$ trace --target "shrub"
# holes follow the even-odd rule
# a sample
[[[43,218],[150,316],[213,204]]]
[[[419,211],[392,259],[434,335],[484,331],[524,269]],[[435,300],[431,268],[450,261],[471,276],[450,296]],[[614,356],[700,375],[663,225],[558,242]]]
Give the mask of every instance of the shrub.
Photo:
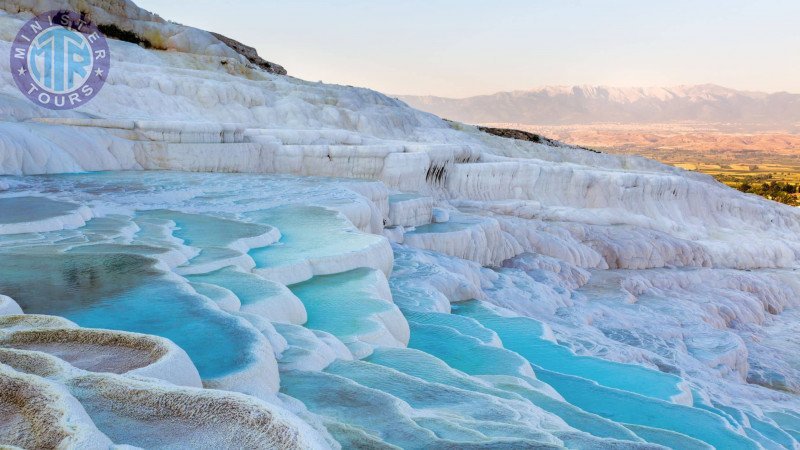
[[[131,31],[122,29],[113,23],[111,24],[98,24],[98,28],[106,37],[123,41],[136,44],[148,49],[164,49],[154,44],[149,40]]]

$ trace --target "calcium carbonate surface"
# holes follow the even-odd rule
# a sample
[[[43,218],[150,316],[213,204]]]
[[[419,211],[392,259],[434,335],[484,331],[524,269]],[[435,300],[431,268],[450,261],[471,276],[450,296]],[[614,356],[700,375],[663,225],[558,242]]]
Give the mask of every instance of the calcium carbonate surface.
[[[125,0],[85,1],[57,0],[47,7],[89,8],[96,19],[161,42],[162,50],[111,39],[112,72],[100,95],[78,110],[58,112],[36,108],[14,86],[6,57],[0,63],[0,444],[22,447],[107,448],[114,444],[145,448],[800,448],[800,277],[800,213],[795,209],[731,190],[709,178],[646,160],[501,138],[412,109],[401,102],[366,89],[313,83],[261,71],[208,32],[165,22]],[[0,1],[0,53],[8,49],[20,26],[45,7],[40,1]]]

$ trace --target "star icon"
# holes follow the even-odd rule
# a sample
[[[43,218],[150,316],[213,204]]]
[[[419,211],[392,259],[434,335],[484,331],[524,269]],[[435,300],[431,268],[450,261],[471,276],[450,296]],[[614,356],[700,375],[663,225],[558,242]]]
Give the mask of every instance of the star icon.
[[[24,76],[26,72],[25,68],[21,67],[17,70],[19,76]]]
[[[103,72],[103,70],[99,68],[98,68],[93,72],[95,73],[97,77],[102,78]]]

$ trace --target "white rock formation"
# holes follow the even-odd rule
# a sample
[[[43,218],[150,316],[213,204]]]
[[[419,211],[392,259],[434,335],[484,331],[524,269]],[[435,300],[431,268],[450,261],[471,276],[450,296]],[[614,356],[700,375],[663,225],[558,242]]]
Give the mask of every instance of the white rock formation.
[[[27,329],[14,331],[14,325],[26,320],[28,316],[1,316],[0,324],[0,383],[3,387],[0,397],[3,412],[0,438],[3,444],[29,448],[108,448],[113,442],[140,447],[187,445],[221,448],[243,445],[262,448],[327,448],[323,438],[282,407],[265,403],[244,395],[201,389],[197,371],[182,350],[166,339],[115,331],[74,328],[51,328],[47,326],[48,316],[36,316]]]
[[[85,447],[104,446],[247,448],[558,446],[585,448],[800,448],[800,363],[798,359],[800,215],[797,210],[731,190],[709,178],[646,160],[501,138],[412,109],[401,102],[369,90],[307,82],[262,71],[210,33],[169,23],[122,0],[55,3],[89,10],[96,19],[133,32],[167,51],[111,40],[112,72],[99,96],[69,113],[40,110],[15,88],[6,59],[0,58],[0,379],[0,445]],[[0,3],[0,54],[42,3],[8,0]]]

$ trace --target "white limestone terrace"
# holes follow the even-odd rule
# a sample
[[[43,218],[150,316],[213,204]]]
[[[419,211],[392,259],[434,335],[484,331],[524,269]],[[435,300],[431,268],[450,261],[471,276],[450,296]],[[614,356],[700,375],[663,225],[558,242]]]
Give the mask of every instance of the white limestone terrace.
[[[373,216],[386,217],[390,197],[379,182],[249,174],[210,174],[146,171],[7,177],[0,198],[35,199],[47,196],[56,207],[68,199],[93,211],[90,220],[63,229],[0,235],[0,291],[10,294],[26,312],[59,314],[85,327],[125,330],[129,333],[82,329],[54,316],[22,315],[12,298],[3,297],[4,325],[10,336],[0,336],[0,348],[9,350],[7,364],[19,373],[29,351],[52,355],[79,369],[112,372],[102,377],[89,374],[55,380],[72,396],[43,402],[87,430],[92,444],[110,442],[146,447],[189,443],[228,449],[252,442],[257,447],[282,447],[302,438],[302,448],[390,444],[408,448],[489,445],[619,448],[656,448],[656,443],[681,448],[784,446],[796,446],[794,415],[798,377],[790,366],[792,346],[760,344],[792,333],[766,326],[781,321],[780,311],[795,307],[798,289],[790,271],[752,272],[700,268],[593,272],[552,256],[527,254],[505,261],[506,268],[486,269],[469,260],[399,245],[386,254],[387,239],[375,234]],[[453,238],[424,226],[451,225],[459,231],[474,224],[454,211],[449,222],[419,226],[425,241],[446,251]],[[240,392],[258,404],[220,413],[207,397],[228,399],[226,392]],[[552,236],[553,247],[578,254],[582,244],[567,240],[565,231],[549,227],[539,237]],[[134,375],[214,389],[178,395],[172,387],[140,382]],[[328,261],[319,273],[264,271],[322,258]],[[284,417],[263,437],[265,421],[238,421],[238,414],[255,414]],[[31,434],[0,429],[3,443],[26,443]],[[194,420],[208,425],[200,435],[189,433]],[[32,393],[49,392],[42,382],[26,385]],[[183,410],[179,420],[166,414],[163,408]],[[61,425],[50,421],[43,429],[57,433]],[[190,414],[207,406],[213,415]],[[611,361],[573,354],[600,354]],[[35,420],[14,415],[14,423]],[[163,405],[163,395],[177,402]]]
[[[161,43],[158,51],[111,39],[112,74],[98,97],[75,112],[53,112],[36,107],[18,93],[3,57],[0,63],[0,316],[0,381],[18,393],[0,398],[0,445],[106,447],[112,443],[148,448],[184,445],[215,448],[358,447],[449,448],[506,447],[637,448],[800,448],[800,363],[797,359],[800,288],[797,277],[800,221],[798,210],[734,191],[706,177],[645,160],[500,138],[416,110],[372,90],[307,82],[262,71],[207,32],[164,22],[124,0],[36,2],[7,0],[0,3],[0,54],[32,14],[59,6],[91,9],[96,18]]]
[[[641,158],[604,155],[568,147],[556,147],[489,136],[469,126],[454,124],[412,109],[398,101],[366,89],[312,83],[260,71],[218,49],[220,42],[188,28],[168,51],[147,50],[131,43],[111,40],[113,70],[99,97],[75,112],[48,112],[26,101],[14,85],[4,59],[0,63],[0,174],[58,173],[91,170],[156,169],[199,171],[290,173],[299,175],[342,176],[382,180],[392,190],[425,194],[440,199],[472,200],[477,208],[511,216],[520,214],[601,227],[637,227],[664,234],[681,245],[698,247],[691,257],[668,254],[638,255],[656,266],[698,264],[743,268],[792,266],[796,260],[798,221],[795,211],[736,193],[701,175],[688,173]],[[6,1],[4,10],[17,13],[0,17],[0,45],[6,49],[24,20],[45,6],[35,3]],[[109,20],[137,7],[119,2],[97,3]],[[162,32],[167,42],[174,31],[171,25],[148,21],[150,33]],[[136,23],[145,13],[135,9]]]
[[[240,446],[284,448],[323,448],[328,445],[312,430],[308,429],[289,411],[240,394],[203,389],[196,369],[184,351],[168,340],[152,336],[105,330],[82,329],[67,320],[52,316],[24,315],[2,315],[0,319],[0,411],[0,440],[2,444],[25,448],[111,448],[114,441],[132,443],[143,448],[185,446],[216,448]]]

